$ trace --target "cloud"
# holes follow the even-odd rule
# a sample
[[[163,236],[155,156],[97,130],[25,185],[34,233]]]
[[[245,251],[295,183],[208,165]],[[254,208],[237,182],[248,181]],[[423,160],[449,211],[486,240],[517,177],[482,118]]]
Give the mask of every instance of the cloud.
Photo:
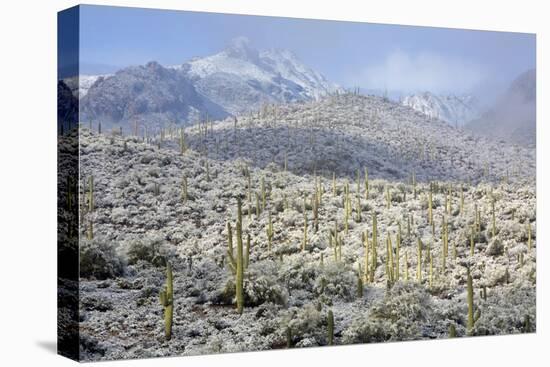
[[[429,91],[440,93],[447,93],[451,92],[460,93],[467,92],[478,86],[484,79],[485,74],[480,66],[464,60],[456,59],[431,52],[421,52],[413,54],[409,54],[400,50],[396,50],[388,55],[383,63],[371,65],[360,71],[359,80],[364,88],[406,92]],[[356,78],[353,83],[358,83]]]

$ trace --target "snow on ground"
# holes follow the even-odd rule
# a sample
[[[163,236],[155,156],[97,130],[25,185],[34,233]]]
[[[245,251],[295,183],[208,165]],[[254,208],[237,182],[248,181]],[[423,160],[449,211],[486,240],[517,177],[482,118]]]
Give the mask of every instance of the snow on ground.
[[[474,288],[474,305],[481,312],[472,334],[489,335],[535,331],[536,205],[533,151],[479,139],[438,121],[427,121],[410,109],[375,97],[335,96],[318,102],[267,108],[257,113],[230,120],[185,129],[186,153],[180,154],[179,131],[174,130],[146,138],[80,130],[81,183],[81,255],[80,312],[81,354],[85,360],[97,360],[230,352],[287,348],[287,330],[291,330],[291,347],[327,346],[327,311],[333,311],[335,344],[441,338],[447,337],[450,324],[455,325],[458,336],[466,336],[466,266],[470,266]],[[243,199],[243,232],[251,236],[250,264],[244,275],[245,310],[240,316],[234,305],[234,278],[227,264],[227,221],[235,228],[237,197]],[[162,309],[158,295],[165,282],[164,257],[174,267],[174,321],[172,341],[164,341]],[[378,223],[377,264],[372,281],[365,279],[363,296],[358,295],[358,266],[364,264],[365,249],[362,233],[372,234],[374,212]],[[391,235],[394,253],[399,225],[401,229],[399,280],[388,285],[386,238]],[[343,243],[338,262],[328,234],[336,227]],[[449,251],[443,271],[443,219],[449,227]],[[422,281],[417,280],[417,238],[423,241]],[[470,256],[470,235],[477,207],[480,227],[474,238],[474,255]],[[315,231],[312,199],[320,183],[322,190]],[[87,210],[88,177],[94,180],[94,209]],[[430,181],[434,181],[432,196],[434,227],[428,223]],[[271,216],[275,233],[269,250],[266,231]],[[346,225],[345,188],[348,184],[351,212]],[[307,243],[303,251],[304,214],[308,217]],[[263,180],[267,204],[261,209],[261,190]],[[369,190],[366,194],[364,168],[369,168]],[[495,208],[495,233],[493,237],[491,200]],[[187,182],[187,201],[182,198],[184,177]],[[85,239],[92,222],[94,239]],[[432,253],[432,277],[426,252]],[[451,208],[445,207],[451,186]],[[465,204],[460,211],[461,186]],[[360,169],[359,191],[355,174]],[[417,184],[410,181],[414,171]]]

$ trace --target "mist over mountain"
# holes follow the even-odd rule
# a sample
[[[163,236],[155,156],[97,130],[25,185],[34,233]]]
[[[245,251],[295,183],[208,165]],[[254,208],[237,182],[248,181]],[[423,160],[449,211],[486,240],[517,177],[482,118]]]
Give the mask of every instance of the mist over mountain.
[[[191,123],[204,118],[220,119],[230,115],[235,115],[258,109],[263,105],[316,100],[332,91],[338,90],[338,86],[328,82],[322,75],[300,62],[291,51],[275,49],[260,51],[252,47],[247,38],[241,37],[232,41],[227,48],[216,54],[201,58],[195,58],[181,65],[165,67],[153,61],[144,66],[130,67],[121,70],[113,75],[95,77],[90,75],[79,81],[79,86],[70,88],[82,98],[82,120],[103,120],[108,124],[124,124],[133,119],[145,121],[149,124]]]
[[[492,108],[484,113],[481,117],[467,124],[466,128],[478,134],[496,139],[529,146],[534,146],[536,143],[536,70],[532,69],[523,73],[516,78],[504,94],[500,97]]]
[[[410,95],[403,99],[402,104],[422,113],[431,118],[435,118],[440,119],[454,126],[462,126],[471,120],[480,116],[481,110],[480,104],[477,98],[471,95],[440,95],[425,91],[427,92]]]

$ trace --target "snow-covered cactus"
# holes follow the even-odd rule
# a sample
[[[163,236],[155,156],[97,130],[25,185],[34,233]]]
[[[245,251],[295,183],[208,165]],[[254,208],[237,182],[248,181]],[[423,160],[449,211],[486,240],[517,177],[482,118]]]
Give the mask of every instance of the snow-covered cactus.
[[[236,290],[237,310],[239,314],[242,314],[244,305],[243,282],[244,270],[243,251],[242,228],[242,209],[241,200],[239,197],[238,202],[237,216],[236,231],[237,247],[236,266]]]
[[[181,129],[180,134],[179,142],[180,148],[180,154],[182,154],[183,155],[186,151],[187,147],[186,146],[185,137],[183,129]]]
[[[287,325],[285,334],[286,336],[286,344],[287,348],[292,348],[292,331],[290,326],[288,326]]]
[[[396,268],[395,276],[395,280],[399,282],[400,276],[400,256],[401,238],[401,234],[400,223],[399,226],[399,230],[396,236],[396,246],[395,265],[395,270]]]
[[[476,227],[472,226],[472,229],[470,233],[470,256],[473,257],[474,255],[475,247],[475,243],[474,236],[475,228]]]
[[[314,231],[316,232],[318,231],[319,223],[318,217],[319,205],[320,205],[319,200],[320,194],[318,193],[316,193],[313,198],[313,211],[314,227]]]
[[[304,251],[306,249],[308,241],[307,233],[308,229],[308,222],[307,215],[304,211],[304,224],[303,235],[302,246],[301,250]]]
[[[369,189],[368,169],[366,166],[365,171],[365,179],[364,183],[365,187],[365,199],[368,199]]]
[[[188,177],[184,176],[182,182],[182,200],[185,204],[187,202],[188,196],[188,187],[187,178]]]
[[[166,340],[170,340],[172,335],[173,309],[173,277],[171,264],[167,261],[166,268],[166,282],[165,289],[160,292],[159,296],[160,302],[164,309],[165,332],[165,336]]]
[[[368,236],[369,236],[368,231],[366,231],[362,234],[362,238],[364,245],[364,267],[365,265],[364,273],[364,277],[366,282],[370,281],[369,280],[369,269],[370,265],[369,258],[370,246]]]
[[[274,235],[273,228],[271,213],[269,213],[268,225],[267,226],[266,230],[266,234],[268,242],[268,251],[271,251],[273,235]]]
[[[528,239],[528,249],[531,250],[532,248],[532,231],[530,222],[529,221],[527,225]]]
[[[334,339],[334,318],[332,310],[328,310],[327,321],[327,333],[328,345],[333,345]]]
[[[246,250],[245,249],[244,260],[244,268],[246,271],[247,267],[248,269],[250,256],[251,240],[250,233],[247,233]]]
[[[90,219],[88,223],[87,238],[88,240],[92,240],[94,238],[93,231],[93,223]]]
[[[361,299],[362,298],[363,298],[364,285],[363,280],[363,272],[361,268],[361,264],[359,262],[358,264],[357,284],[357,297]]]
[[[480,315],[480,310],[478,309],[474,314],[474,302],[473,298],[474,296],[473,285],[473,281],[471,275],[469,267],[467,270],[467,302],[468,308],[467,329],[468,335],[473,335],[473,330],[475,323],[479,319]]]
[[[262,206],[262,210],[265,210],[266,204],[266,197],[265,180],[263,176],[262,175],[261,182],[261,194]]]
[[[408,254],[409,253],[405,252],[405,270],[404,274],[405,278],[405,281],[407,281],[409,280],[409,276],[408,259]]]
[[[362,215],[361,214],[362,210],[361,205],[360,196],[357,196],[356,201],[356,222],[360,223],[362,219]]]
[[[89,176],[88,181],[88,211],[91,212],[94,210],[94,204],[95,206],[94,199],[94,181],[93,176]]]
[[[414,171],[413,170],[412,177],[413,194],[414,199],[416,200],[417,196],[416,183],[416,176]]]
[[[417,241],[417,281],[420,282],[422,281],[422,242],[420,238],[418,238]]]
[[[372,240],[371,244],[372,248],[372,255],[371,257],[372,261],[372,265],[370,269],[371,273],[370,275],[371,281],[372,283],[374,280],[374,276],[377,265],[377,249],[378,243],[377,222],[377,217],[375,212],[373,212],[373,219]]]
[[[453,323],[449,325],[448,333],[448,337],[451,338],[455,338],[456,336],[456,327],[454,323]]]
[[[430,187],[428,203],[428,216],[429,224],[432,224],[433,222],[433,210],[432,191],[432,183],[430,183]]]

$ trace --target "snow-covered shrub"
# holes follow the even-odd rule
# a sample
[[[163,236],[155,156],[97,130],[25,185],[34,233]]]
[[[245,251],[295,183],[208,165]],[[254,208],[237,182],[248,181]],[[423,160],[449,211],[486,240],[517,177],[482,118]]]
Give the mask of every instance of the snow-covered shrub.
[[[418,338],[422,336],[422,328],[430,319],[429,315],[433,312],[430,296],[426,293],[425,288],[415,283],[409,282],[406,283],[398,282],[387,292],[384,298],[377,301],[369,311],[366,316],[360,316],[354,320],[350,326],[343,333],[345,343],[353,343],[378,342],[390,340],[409,340]]]
[[[80,276],[86,278],[105,279],[117,277],[123,274],[124,266],[123,260],[114,248],[112,244],[99,240],[95,239],[93,240],[81,240],[80,247]]]
[[[271,303],[281,305],[285,305],[288,297],[287,292],[282,283],[278,282],[278,265],[272,261],[267,260],[257,263],[251,263],[249,267],[245,272],[244,287],[244,297],[245,307],[254,307],[266,303]],[[219,287],[209,295],[210,301],[217,304],[233,304],[235,301],[235,284],[234,275],[228,271],[225,279],[219,283]]]
[[[485,253],[489,256],[501,256],[504,250],[504,247],[499,237],[495,237],[490,240],[488,245],[486,248]]]
[[[357,287],[357,277],[355,272],[348,267],[341,264],[330,261],[327,263],[323,267],[319,269],[319,274],[315,277],[313,289],[314,293],[316,294],[325,296],[329,298],[350,301],[355,299]]]
[[[522,284],[515,283],[494,293],[489,293],[487,301],[480,305],[481,314],[479,319],[474,326],[474,335],[492,335],[518,333],[535,331],[536,327],[536,289],[531,286],[526,286]]]
[[[164,266],[166,259],[170,256],[170,251],[164,243],[162,239],[154,237],[131,241],[127,247],[127,252],[126,252],[128,264],[132,265],[137,263],[139,261],[143,261],[148,262],[156,266]]]
[[[287,294],[285,289],[277,280],[278,269],[279,265],[272,261],[263,261],[259,263],[251,264],[247,270],[244,285],[245,306],[256,306],[268,302],[282,305],[286,304],[287,298]]]
[[[309,346],[322,345],[326,344],[326,336],[327,332],[326,321],[326,314],[319,310],[316,305],[310,303],[300,308],[294,307],[290,308],[282,317],[281,326],[283,329],[290,328],[292,336],[292,343],[297,346]]]

